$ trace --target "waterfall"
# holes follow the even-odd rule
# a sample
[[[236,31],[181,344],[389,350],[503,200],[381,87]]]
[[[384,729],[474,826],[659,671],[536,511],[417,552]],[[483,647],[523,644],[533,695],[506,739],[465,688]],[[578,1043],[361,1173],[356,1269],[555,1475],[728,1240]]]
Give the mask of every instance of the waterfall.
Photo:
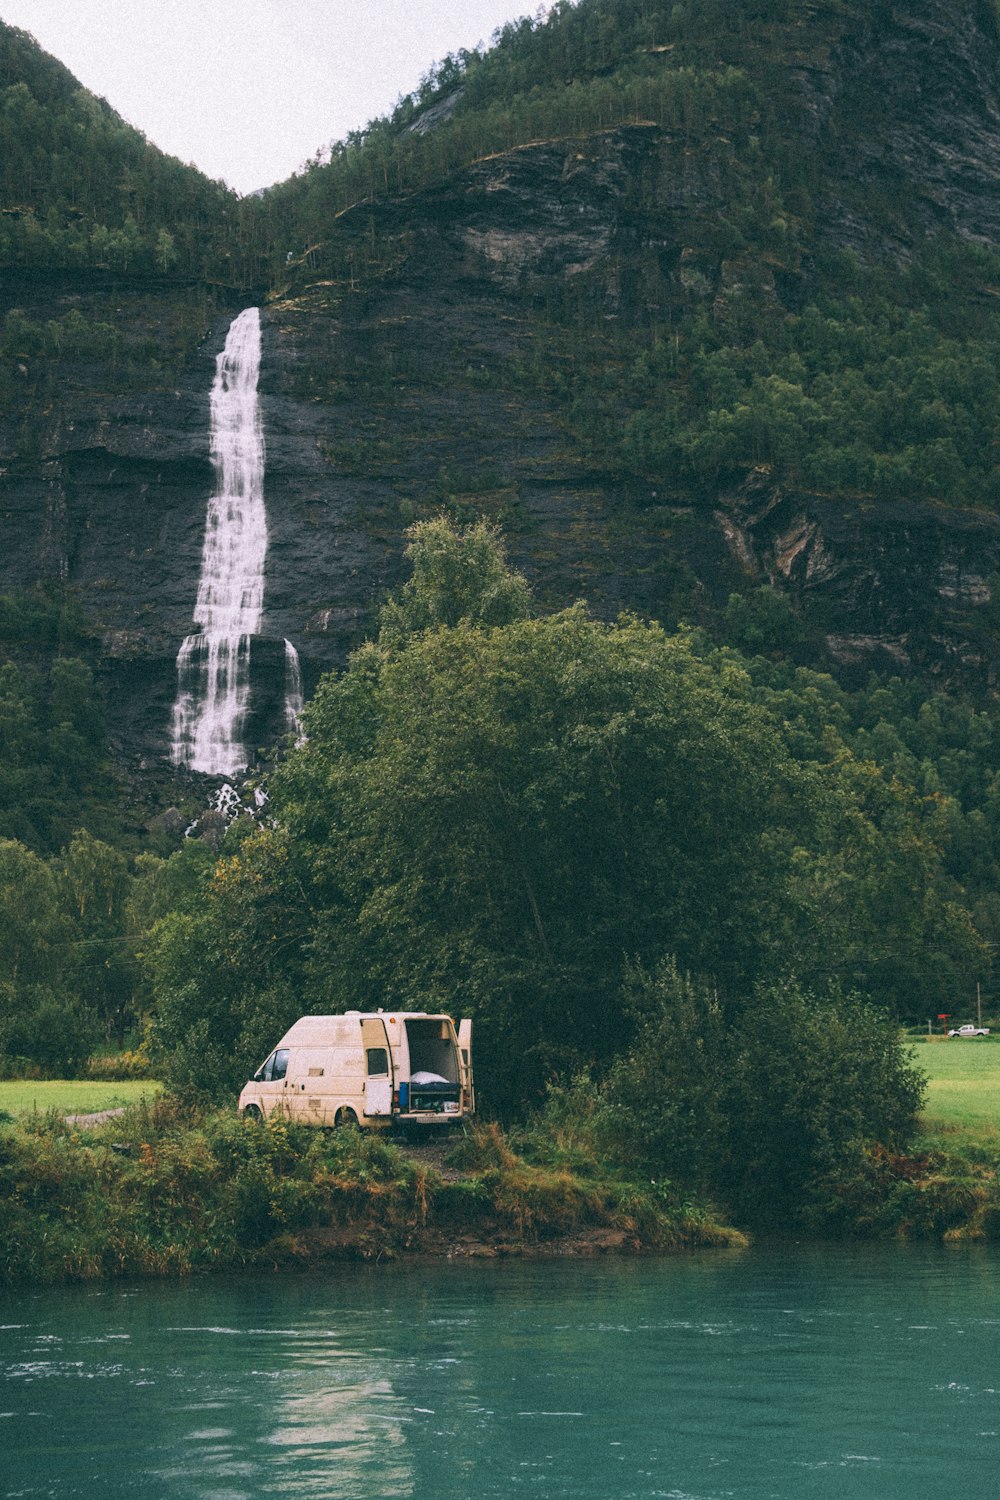
[[[298,654],[292,643],[286,638],[284,642],[285,650],[285,722],[286,732],[293,736],[296,746],[304,743],[301,725],[301,717],[303,706],[303,695],[301,671]]]
[[[267,523],[264,502],[264,444],[258,389],[261,348],[260,310],[251,307],[234,319],[217,362],[210,404],[210,453],[216,473],[216,487],[208,505],[200,578],[194,612],[195,631],[185,638],[177,657],[178,692],[173,711],[171,757],[174,763],[205,773],[230,775],[247,765],[247,754],[241,738],[250,696],[250,640],[259,633],[263,608]],[[286,641],[286,724],[297,732],[302,703],[301,678],[296,650]]]

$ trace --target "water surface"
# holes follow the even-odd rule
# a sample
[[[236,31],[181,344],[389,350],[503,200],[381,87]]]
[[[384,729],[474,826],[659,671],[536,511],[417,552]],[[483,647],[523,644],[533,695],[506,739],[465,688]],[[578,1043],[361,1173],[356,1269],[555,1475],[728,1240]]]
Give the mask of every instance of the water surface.
[[[231,1279],[4,1294],[0,1302],[0,1496],[247,1500],[260,1496],[441,1500],[518,1496],[583,1500],[759,1500],[915,1500],[992,1494],[1000,1461],[1000,1256],[970,1250],[769,1248],[648,1261],[347,1267],[317,1276]]]

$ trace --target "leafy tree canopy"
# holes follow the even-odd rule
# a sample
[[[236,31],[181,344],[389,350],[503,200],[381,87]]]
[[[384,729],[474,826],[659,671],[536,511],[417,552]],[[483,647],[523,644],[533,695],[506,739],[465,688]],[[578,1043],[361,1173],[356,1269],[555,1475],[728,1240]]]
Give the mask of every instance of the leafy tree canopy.
[[[409,529],[406,556],[412,564],[412,575],[395,599],[390,599],[380,612],[380,644],[397,645],[414,632],[466,622],[474,626],[499,626],[528,616],[531,595],[525,578],[507,568],[503,543],[496,529],[484,520],[458,531],[445,518],[418,523]]]
[[[478,529],[448,536],[441,521],[412,536],[414,575],[405,605],[389,603],[384,619],[457,621],[400,631],[357,652],[346,672],[326,678],[306,713],[307,742],[291,754],[272,782],[275,827],[252,835],[215,870],[199,909],[165,920],[154,948],[161,1029],[175,1039],[207,1024],[200,1041],[241,1056],[246,1027],[268,1046],[302,995],[312,1010],[388,1005],[470,1011],[481,1021],[480,1052],[494,1102],[512,1104],[535,1091],[552,1071],[613,1058],[630,1034],[621,983],[631,962],[653,968],[667,953],[710,980],[737,1010],[750,1004],[755,985],[793,974],[823,990],[834,980],[858,982],[887,1005],[903,1010],[931,950],[946,973],[967,972],[980,955],[966,913],[946,897],[938,845],[913,796],[844,744],[800,741],[766,705],[736,656],[630,618],[609,625],[591,619],[582,605],[539,620],[522,613],[501,625],[473,623],[469,601],[491,591],[504,566],[497,539]],[[449,596],[434,562],[487,547],[478,594],[458,566],[459,595]],[[268,1006],[276,1018],[266,1044]]]

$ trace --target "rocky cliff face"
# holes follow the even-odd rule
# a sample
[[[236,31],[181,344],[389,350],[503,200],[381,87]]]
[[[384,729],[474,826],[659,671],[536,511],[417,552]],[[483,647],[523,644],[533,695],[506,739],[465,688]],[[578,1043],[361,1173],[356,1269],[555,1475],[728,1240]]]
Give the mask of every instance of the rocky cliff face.
[[[642,124],[578,140],[545,141],[475,163],[437,190],[360,206],[345,217],[342,231],[384,246],[383,270],[356,286],[298,275],[266,305],[261,391],[267,453],[266,494],[270,529],[264,635],[258,644],[253,744],[267,744],[280,730],[281,639],[299,648],[307,690],[372,628],[378,599],[401,578],[405,525],[443,504],[459,517],[487,512],[505,525],[512,555],[549,608],[583,596],[605,617],[626,609],[666,620],[707,615],[735,589],[767,580],[807,603],[845,672],[894,664],[982,687],[992,682],[993,638],[985,624],[991,576],[1000,570],[1000,527],[995,517],[913,503],[882,508],[781,490],[765,471],[701,494],[680,494],[670,474],[644,484],[590,468],[568,436],[556,379],[533,384],[518,374],[544,358],[558,372],[559,346],[546,321],[546,306],[581,294],[617,328],[669,320],[671,309],[696,302],[723,316],[751,280],[773,298],[777,315],[797,297],[795,277],[719,254],[712,229],[734,190],[735,147],[702,151]],[[198,288],[23,274],[0,282],[0,313],[16,306],[36,321],[79,315],[117,333],[102,353],[19,358],[11,375],[16,396],[0,419],[0,509],[5,517],[0,589],[66,579],[99,627],[114,730],[122,756],[159,764],[165,755],[178,645],[190,627],[209,490],[208,400],[216,356],[236,307]],[[904,258],[923,224],[1000,244],[1000,49],[992,6],[919,0],[904,11],[884,4],[790,63],[800,116],[788,124],[825,162],[819,240]],[[858,129],[868,99],[873,129]]]
[[[666,503],[666,491],[591,471],[568,436],[558,399],[525,388],[516,371],[538,359],[548,337],[537,316],[538,305],[553,289],[586,277],[589,295],[603,299],[610,318],[635,318],[642,301],[641,278],[632,268],[642,229],[626,204],[635,173],[659,169],[660,132],[637,128],[578,142],[545,143],[476,164],[439,193],[378,209],[375,231],[400,257],[388,276],[358,292],[319,283],[267,307],[262,399],[267,433],[269,513],[273,530],[270,614],[316,666],[337,661],[373,622],[377,599],[400,578],[401,533],[412,518],[446,504],[456,515],[488,513],[503,522],[513,556],[550,607],[584,596],[605,615],[629,608],[666,616],[680,577],[693,584],[693,552],[716,594],[727,574],[726,548],[713,523],[701,528],[690,507]]]
[[[827,178],[818,227],[824,241],[882,255],[888,247],[905,260],[918,236],[941,229],[953,230],[963,237],[996,243],[1000,238],[1000,202],[995,188],[1000,174],[1000,44],[993,0],[961,0],[950,6],[939,0],[916,0],[904,6],[882,2],[856,9],[840,38],[820,57],[811,59],[798,70],[802,131],[823,154]]]
[[[208,494],[213,480],[208,448],[208,400],[216,348],[230,317],[199,290],[166,288],[110,277],[59,275],[32,276],[23,272],[0,280],[0,313],[16,306],[30,323],[59,322],[74,313],[86,325],[72,354],[30,353],[17,361],[14,396],[0,420],[3,459],[0,488],[5,544],[0,557],[0,589],[13,590],[66,582],[99,632],[116,748],[127,757],[162,754],[173,692],[173,665],[180,639],[190,626]],[[114,331],[113,349],[89,353],[88,345],[108,340],[103,330]],[[168,369],[163,366],[167,349],[182,350]]]

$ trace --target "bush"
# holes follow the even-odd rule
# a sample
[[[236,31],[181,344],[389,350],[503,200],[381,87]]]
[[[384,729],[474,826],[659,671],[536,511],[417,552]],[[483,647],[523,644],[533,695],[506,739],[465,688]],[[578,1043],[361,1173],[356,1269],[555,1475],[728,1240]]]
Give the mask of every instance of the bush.
[[[920,1156],[895,1153],[880,1145],[857,1141],[847,1142],[827,1172],[815,1183],[804,1216],[810,1227],[826,1233],[922,1238],[990,1238],[996,1204],[995,1172],[981,1173],[960,1158],[936,1152]]]
[[[112,1081],[145,1080],[153,1077],[153,1066],[144,1045],[116,1053],[90,1056],[86,1066],[86,1076],[95,1080]]]
[[[901,1147],[913,1133],[923,1094],[923,1081],[908,1063],[898,1028],[891,1020],[857,997],[808,994],[791,982],[757,987],[750,1005],[726,1004],[703,982],[681,975],[670,961],[650,976],[639,970],[632,978],[630,1004],[638,1018],[635,1039],[627,1054],[613,1066],[604,1093],[600,1124],[607,1148],[627,1163],[716,1194],[749,1223],[774,1227],[800,1215],[815,1184],[839,1162],[848,1143],[861,1141]]]
[[[728,1201],[756,1222],[782,1221],[804,1203],[812,1184],[850,1140],[876,1141],[895,1149],[912,1138],[923,1097],[924,1080],[910,1065],[896,1022],[857,997],[808,995],[790,983],[757,990],[752,1010],[742,1016],[727,1039],[724,1105],[729,1132],[721,1179]]]
[[[598,1129],[607,1146],[626,1163],[658,1171],[666,1165],[670,1174],[698,1187],[714,1182],[727,1129],[723,1111],[726,1035],[722,1012],[716,995],[706,987],[679,973],[673,959],[663,962],[652,977],[640,968],[632,973],[627,984],[627,1008],[637,1024],[634,1045],[611,1067]]]

